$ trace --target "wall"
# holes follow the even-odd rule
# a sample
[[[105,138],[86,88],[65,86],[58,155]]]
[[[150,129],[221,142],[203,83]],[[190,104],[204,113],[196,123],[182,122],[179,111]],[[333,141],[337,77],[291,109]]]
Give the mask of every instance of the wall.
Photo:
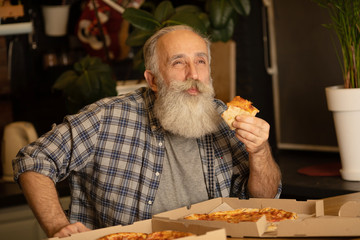
[[[263,5],[261,0],[251,0],[251,11],[250,16],[240,18],[235,32],[234,39],[236,43],[236,94],[252,101],[254,104],[260,111],[257,116],[267,121],[271,125],[269,141],[274,152],[277,151],[275,131],[274,115],[272,89],[272,81],[271,76],[267,74],[264,61],[263,28],[263,19],[262,17]]]
[[[327,151],[337,151],[337,144],[335,130],[331,113],[327,108],[325,92],[325,87],[342,84],[342,75],[339,60],[336,54],[335,47],[339,47],[337,38],[333,35],[333,31],[326,28],[322,25],[330,22],[330,18],[326,9],[320,7],[312,0],[273,0],[273,19],[274,35],[269,39],[277,44],[273,54],[276,58],[273,65],[277,65],[273,78],[275,82],[274,88],[277,92],[276,116],[277,136],[278,147],[282,149],[293,149]]]

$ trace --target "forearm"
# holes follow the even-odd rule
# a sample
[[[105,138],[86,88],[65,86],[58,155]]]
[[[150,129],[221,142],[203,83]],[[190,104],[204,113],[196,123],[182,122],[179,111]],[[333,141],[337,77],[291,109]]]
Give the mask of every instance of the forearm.
[[[70,223],[69,222],[60,204],[55,186],[52,180],[45,176],[35,172],[24,172],[20,177],[20,183],[21,187],[30,207],[33,210],[34,214],[48,237],[52,236],[62,228]]]
[[[272,198],[276,196],[281,179],[281,175],[280,170],[277,164],[274,160],[271,153],[270,146],[267,144],[266,148],[262,152],[255,154],[249,154],[249,163],[250,173],[248,183],[248,189],[251,196],[256,197],[268,198]]]

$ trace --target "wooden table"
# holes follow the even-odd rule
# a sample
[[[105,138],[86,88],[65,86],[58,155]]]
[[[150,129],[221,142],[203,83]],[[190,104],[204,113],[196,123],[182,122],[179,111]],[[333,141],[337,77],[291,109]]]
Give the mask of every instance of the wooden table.
[[[343,204],[349,201],[360,201],[360,192],[356,192],[358,193],[353,193],[349,194],[336,196],[334,197],[324,198],[324,209],[325,215],[330,215],[337,216],[340,208]],[[297,239],[306,240],[322,240],[325,238],[280,238],[278,239],[285,240],[293,240]],[[343,239],[352,240],[360,240],[360,237],[345,237],[339,238],[341,237],[337,238],[330,238],[333,240]],[[228,238],[228,240],[236,240],[245,239],[249,240],[250,238]],[[252,239],[256,240],[257,239],[264,239],[269,240],[269,238],[251,238]]]

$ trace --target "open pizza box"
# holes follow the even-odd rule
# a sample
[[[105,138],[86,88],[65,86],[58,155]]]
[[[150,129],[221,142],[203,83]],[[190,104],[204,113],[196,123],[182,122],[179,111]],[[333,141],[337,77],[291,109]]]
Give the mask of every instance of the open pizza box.
[[[324,208],[322,200],[297,201],[292,199],[267,199],[255,198],[247,200],[241,200],[237,198],[216,198],[193,205],[189,208],[185,207],[162,213],[155,215],[152,219],[173,220],[177,220],[178,222],[190,224],[194,223],[203,226],[222,228],[226,229],[227,235],[233,237],[277,237],[277,231],[273,230],[269,231],[269,225],[264,216],[255,222],[228,223],[224,221],[188,220],[183,217],[196,213],[209,213],[217,211],[225,211],[240,208],[262,208],[269,207],[276,208],[297,213],[299,219],[293,220],[286,220],[282,222],[290,222],[301,221],[308,218],[316,218],[324,216]]]
[[[215,228],[211,227],[192,224],[184,224],[179,222],[168,220],[152,219],[154,220],[148,219],[150,220],[145,220],[136,222],[130,225],[124,226],[116,226],[98,229],[86,232],[74,234],[74,235],[64,238],[51,238],[47,240],[95,240],[106,235],[114,233],[123,232],[134,232],[149,233],[159,231],[170,230],[186,232],[191,232],[197,236],[190,236],[182,238],[177,238],[180,240],[226,240],[226,233],[224,229]]]
[[[360,236],[360,201],[348,201],[341,206],[338,213],[338,216],[329,216],[327,215],[314,218],[306,218],[300,221],[288,221],[280,222],[278,226],[277,233],[277,237],[349,237]]]

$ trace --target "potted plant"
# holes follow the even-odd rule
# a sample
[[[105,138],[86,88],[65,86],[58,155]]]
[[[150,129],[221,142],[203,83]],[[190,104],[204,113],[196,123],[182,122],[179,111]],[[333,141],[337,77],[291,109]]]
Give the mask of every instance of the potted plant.
[[[360,0],[315,0],[320,6],[327,9],[331,19],[331,23],[324,25],[335,32],[341,47],[341,51],[338,55],[343,75],[343,84],[335,86],[325,88],[328,105],[328,109],[333,112],[333,115],[340,154],[342,166],[341,173],[343,179],[353,181],[360,181],[360,89]]]
[[[143,61],[141,48],[149,37],[158,30],[166,26],[184,24],[192,27],[200,32],[210,36],[210,41],[215,42],[221,41],[225,42],[229,41],[233,35],[236,21],[239,15],[246,16],[250,13],[250,0],[206,0],[197,5],[185,4],[174,8],[173,4],[169,1],[162,1],[156,6],[151,5],[152,1],[146,1],[145,7],[141,9],[131,8],[126,8],[122,16],[134,27],[126,41],[127,45],[136,48],[140,48],[134,58],[134,65],[139,69],[143,69]]]
[[[66,98],[68,113],[72,114],[77,112],[83,107],[105,97],[117,95],[116,86],[116,82],[113,76],[112,70],[110,66],[97,57],[90,57],[88,56],[83,58],[74,64],[73,70],[69,70],[61,74],[54,84],[53,89],[62,91]]]

